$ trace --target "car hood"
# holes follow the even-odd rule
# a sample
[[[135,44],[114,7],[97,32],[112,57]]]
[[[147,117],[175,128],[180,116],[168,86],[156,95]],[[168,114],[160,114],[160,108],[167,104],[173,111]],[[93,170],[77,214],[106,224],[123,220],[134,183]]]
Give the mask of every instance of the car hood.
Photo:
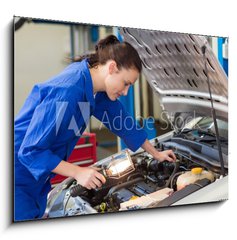
[[[189,113],[201,116],[211,116],[211,106],[210,95],[208,90],[207,73],[209,78],[210,82],[213,102],[217,118],[228,120],[228,93],[227,76],[215,56],[208,42],[206,37],[197,35],[159,31],[146,30],[127,28],[121,28],[120,31],[125,41],[129,42],[138,52],[141,58],[143,65],[143,72],[152,89],[159,97],[161,106],[171,120],[178,113]],[[204,44],[206,47],[206,56],[207,72],[205,71],[205,63],[201,48]]]

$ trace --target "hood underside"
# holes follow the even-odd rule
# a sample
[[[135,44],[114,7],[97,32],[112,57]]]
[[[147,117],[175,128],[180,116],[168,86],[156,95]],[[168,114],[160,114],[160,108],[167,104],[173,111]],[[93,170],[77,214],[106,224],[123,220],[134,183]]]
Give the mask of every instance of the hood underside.
[[[158,31],[125,28],[121,28],[120,31],[125,41],[129,42],[138,52],[141,58],[143,65],[143,72],[147,80],[152,88],[159,97],[162,108],[166,111],[171,118],[177,112],[195,113],[196,115],[207,116],[211,116],[211,106],[210,95],[208,89],[207,74],[209,78],[213,102],[217,118],[228,120],[228,90],[227,77],[207,41],[206,37],[196,35]],[[206,59],[207,71],[205,71],[205,63],[201,48],[206,45]]]

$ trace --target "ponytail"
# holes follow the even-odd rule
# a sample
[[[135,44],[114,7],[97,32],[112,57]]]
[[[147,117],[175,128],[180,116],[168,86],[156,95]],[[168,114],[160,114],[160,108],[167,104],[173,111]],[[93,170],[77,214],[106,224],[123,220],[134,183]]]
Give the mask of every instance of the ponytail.
[[[98,66],[99,64],[103,65],[104,63],[105,65],[108,60],[114,60],[117,64],[118,69],[124,68],[127,69],[134,68],[140,73],[142,69],[142,65],[141,60],[137,52],[130,44],[126,42],[122,42],[120,43],[118,39],[113,35],[110,35],[105,38],[99,41],[97,45],[95,47],[95,52],[91,54],[84,55],[74,60],[74,62],[78,62],[84,60],[82,59],[87,59],[89,64],[91,68],[94,67]]]

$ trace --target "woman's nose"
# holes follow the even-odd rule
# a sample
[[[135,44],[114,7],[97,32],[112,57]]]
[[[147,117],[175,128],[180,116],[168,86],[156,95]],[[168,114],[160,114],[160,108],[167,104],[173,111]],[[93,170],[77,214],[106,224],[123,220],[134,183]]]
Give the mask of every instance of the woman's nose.
[[[129,86],[128,86],[124,89],[123,94],[124,96],[128,96],[127,95],[129,89]]]

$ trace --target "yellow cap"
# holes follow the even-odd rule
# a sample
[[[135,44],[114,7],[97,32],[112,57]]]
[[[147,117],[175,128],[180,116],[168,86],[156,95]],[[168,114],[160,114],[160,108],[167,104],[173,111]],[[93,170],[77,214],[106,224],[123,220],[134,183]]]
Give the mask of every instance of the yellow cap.
[[[101,211],[105,211],[106,207],[106,203],[102,202],[100,205],[100,209]]]
[[[199,167],[195,167],[197,168],[194,168],[190,171],[194,174],[201,174],[203,170],[203,168]]]
[[[134,195],[128,200],[134,200],[140,197]]]

